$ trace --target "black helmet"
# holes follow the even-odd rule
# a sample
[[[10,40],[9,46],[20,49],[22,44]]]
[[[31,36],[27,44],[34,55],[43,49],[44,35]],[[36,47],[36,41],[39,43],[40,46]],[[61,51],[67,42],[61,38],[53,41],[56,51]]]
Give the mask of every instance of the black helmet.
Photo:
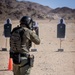
[[[32,18],[31,18],[28,16],[23,16],[20,21],[20,24],[22,24],[26,26],[28,28],[30,28],[30,24],[32,23]]]

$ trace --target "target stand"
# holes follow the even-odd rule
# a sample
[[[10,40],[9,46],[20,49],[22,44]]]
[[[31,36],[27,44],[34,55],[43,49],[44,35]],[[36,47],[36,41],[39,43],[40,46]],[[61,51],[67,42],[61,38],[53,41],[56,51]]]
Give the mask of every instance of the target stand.
[[[55,52],[63,52],[65,50],[61,48],[62,40],[63,38],[64,40],[65,36],[66,25],[62,23],[61,23],[57,25],[57,38],[61,39],[60,40],[60,49],[59,47],[58,51]]]
[[[63,52],[65,50],[61,48],[61,45],[62,41],[60,37],[60,50],[59,48],[57,52]]]
[[[6,37],[6,39],[5,48],[2,48],[2,51],[7,51],[7,41],[8,43],[7,39]]]
[[[2,48],[2,51],[7,51],[7,47],[9,40],[8,42],[8,38],[10,38],[12,28],[12,24],[10,19],[7,19],[5,24],[4,25],[4,30],[5,42],[5,48]]]

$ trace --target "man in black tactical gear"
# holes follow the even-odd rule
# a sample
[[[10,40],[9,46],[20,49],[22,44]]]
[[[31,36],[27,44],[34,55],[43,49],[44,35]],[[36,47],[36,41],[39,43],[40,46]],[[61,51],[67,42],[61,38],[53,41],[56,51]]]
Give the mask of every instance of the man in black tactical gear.
[[[23,16],[20,21],[20,27],[18,27],[14,28],[11,33],[10,42],[10,56],[12,56],[14,64],[13,65],[13,69],[14,75],[30,75],[30,72],[31,68],[33,65],[34,56],[32,55],[30,55],[29,50],[31,46],[30,45],[31,42],[36,43],[34,44],[39,45],[40,44],[40,40],[38,36],[37,34],[36,36],[36,33],[32,31],[32,22],[33,22],[31,17],[27,16]],[[18,43],[14,42],[13,44],[12,40],[13,42],[12,37],[12,35],[14,32],[15,31],[19,28],[21,30],[19,31],[23,31],[19,34],[21,34],[21,45],[22,46],[18,45],[19,44],[19,40]],[[17,59],[16,60],[17,53],[18,55]],[[19,64],[16,63],[20,62],[19,63]],[[14,55],[11,55],[12,54]]]

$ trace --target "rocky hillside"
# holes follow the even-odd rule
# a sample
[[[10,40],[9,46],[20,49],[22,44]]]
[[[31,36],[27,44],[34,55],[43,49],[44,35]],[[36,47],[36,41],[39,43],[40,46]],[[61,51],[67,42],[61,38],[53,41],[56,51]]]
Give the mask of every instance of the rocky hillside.
[[[37,18],[46,18],[47,12],[48,12],[52,9],[47,6],[44,6],[36,3],[25,1],[24,3],[23,1],[19,2],[15,0],[0,0],[0,17],[3,19],[9,17],[13,19],[18,19],[22,17],[23,15],[27,15]]]
[[[27,1],[23,1],[11,0],[0,0],[0,17],[1,21],[3,19],[9,18],[14,19],[20,19],[22,16],[27,15],[31,16],[35,18],[43,19],[48,18],[52,19],[56,19],[60,17],[62,17],[66,19],[75,19],[75,9],[71,9],[66,7],[53,9],[47,6],[40,5],[40,4]]]
[[[75,19],[75,9],[73,9],[66,7],[61,7],[63,8],[58,8],[54,9],[49,12],[51,14],[53,14],[53,17],[57,15],[59,17],[63,17],[65,19]]]

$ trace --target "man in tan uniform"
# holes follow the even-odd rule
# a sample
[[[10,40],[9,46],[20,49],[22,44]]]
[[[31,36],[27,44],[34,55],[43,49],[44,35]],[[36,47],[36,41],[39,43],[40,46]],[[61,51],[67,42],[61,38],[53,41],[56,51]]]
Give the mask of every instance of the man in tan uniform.
[[[13,51],[16,49],[18,49],[20,54],[21,54],[20,57],[21,63],[19,64],[15,64],[14,62],[13,67],[13,71],[14,75],[30,75],[30,70],[32,65],[30,64],[33,64],[29,62],[34,61],[30,59],[29,61],[29,57],[31,57],[30,53],[29,55],[29,51],[31,43],[31,42],[36,43],[34,44],[39,45],[40,44],[40,40],[38,36],[39,35],[35,35],[37,34],[31,30],[32,18],[31,18],[28,16],[23,16],[20,21],[20,28],[21,26],[24,30],[23,34],[22,32],[21,35],[22,33],[22,38],[21,47],[19,48],[15,47],[17,48],[14,48],[14,50],[13,49],[11,40],[11,36],[10,39],[10,52],[13,53],[11,52],[17,53],[17,51]],[[16,30],[16,28],[13,29]],[[14,61],[14,58],[13,59]],[[16,59],[16,58],[15,57],[15,59]]]

